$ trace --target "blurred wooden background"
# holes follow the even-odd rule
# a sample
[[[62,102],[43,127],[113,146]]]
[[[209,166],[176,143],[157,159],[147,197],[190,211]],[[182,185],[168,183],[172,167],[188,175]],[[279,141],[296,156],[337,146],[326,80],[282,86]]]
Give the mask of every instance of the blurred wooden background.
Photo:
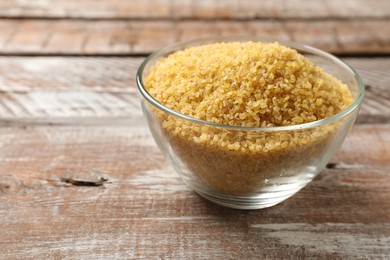
[[[234,0],[203,0],[199,1],[187,0],[149,0],[113,1],[79,0],[62,1],[54,0],[28,1],[2,0],[0,4],[0,17],[3,18],[0,29],[0,38],[1,54],[67,54],[76,55],[80,54],[95,55],[135,55],[146,54],[168,44],[187,39],[218,35],[255,35],[276,37],[282,40],[293,40],[305,43],[336,53],[390,53],[389,3],[387,0],[354,0],[346,1],[330,0],[326,1],[284,0],[265,0],[261,1],[245,0],[240,1]]]
[[[211,0],[131,0],[86,0],[50,1],[0,0],[0,259],[302,259],[306,258],[335,259],[386,259],[390,256],[390,2],[385,0],[312,1],[302,0],[227,1]],[[341,149],[326,169],[307,187],[290,199],[272,208],[246,212],[219,207],[202,199],[183,184],[177,175],[166,164],[150,135],[143,118],[135,85],[136,70],[146,55],[157,49],[173,42],[214,35],[255,35],[302,42],[339,55],[361,74],[366,88],[366,97],[356,124]],[[94,187],[69,180],[99,182],[101,176],[109,180],[102,185]]]

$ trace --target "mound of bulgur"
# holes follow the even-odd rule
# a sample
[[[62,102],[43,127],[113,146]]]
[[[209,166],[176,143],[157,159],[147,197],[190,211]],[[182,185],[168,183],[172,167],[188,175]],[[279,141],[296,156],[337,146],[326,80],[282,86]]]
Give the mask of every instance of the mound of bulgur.
[[[146,87],[152,96],[168,107],[183,114],[203,120],[216,123],[239,126],[254,127],[268,127],[294,125],[313,121],[331,116],[339,112],[351,103],[352,98],[347,86],[325,72],[308,59],[293,49],[283,46],[278,43],[244,42],[232,42],[230,43],[218,43],[189,48],[172,54],[159,62],[153,67],[146,78]]]
[[[166,106],[183,114],[206,121],[227,125],[251,127],[269,127],[293,125],[310,122],[331,116],[347,107],[353,99],[348,87],[324,71],[295,50],[276,43],[246,42],[223,42],[189,48],[172,54],[158,61],[150,70],[145,79],[145,87],[155,99]],[[336,123],[319,127],[293,131],[249,131],[221,128],[194,123],[153,110],[160,123],[161,130],[174,152],[178,164],[196,174],[199,187],[207,185],[211,190],[233,195],[248,195],[258,193],[260,189],[277,183],[276,178],[289,178],[302,172],[323,154],[326,148],[334,137],[340,124]]]

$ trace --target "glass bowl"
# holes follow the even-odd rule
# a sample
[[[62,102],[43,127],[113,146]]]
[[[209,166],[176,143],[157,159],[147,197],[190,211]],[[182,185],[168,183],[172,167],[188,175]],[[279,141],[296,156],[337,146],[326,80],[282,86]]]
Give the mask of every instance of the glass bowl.
[[[150,55],[141,65],[137,73],[137,86],[143,97],[142,108],[152,134],[158,146],[165,156],[167,160],[171,162],[175,170],[190,187],[201,196],[211,201],[224,206],[241,209],[258,209],[273,206],[285,200],[307,185],[322,170],[341,145],[354,122],[358,113],[364,94],[364,87],[358,74],[350,67],[334,56],[309,46],[292,42],[278,41],[282,44],[295,49],[347,85],[352,93],[354,100],[346,109],[330,117],[308,123],[290,126],[274,127],[243,127],[217,124],[190,117],[173,110],[160,103],[149,94],[144,85],[143,81],[149,70],[160,58],[165,57],[172,53],[189,47],[217,42],[242,41],[249,41],[274,42],[275,39],[252,37],[216,37],[183,42],[166,47]]]

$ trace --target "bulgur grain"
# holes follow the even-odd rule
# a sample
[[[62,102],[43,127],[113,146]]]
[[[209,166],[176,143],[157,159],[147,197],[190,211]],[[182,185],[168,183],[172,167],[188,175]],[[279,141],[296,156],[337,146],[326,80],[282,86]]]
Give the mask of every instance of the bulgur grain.
[[[304,123],[328,117],[342,110],[351,103],[352,99],[347,86],[325,72],[295,50],[276,43],[244,42],[233,42],[231,43],[218,43],[189,48],[172,54],[155,65],[151,70],[146,78],[146,88],[159,102],[176,111],[206,121],[237,126],[264,127],[284,126]]]
[[[154,98],[164,105],[183,114],[206,121],[221,124],[248,127],[270,127],[296,125],[322,119],[333,115],[344,109],[352,102],[353,98],[347,86],[321,69],[308,59],[294,50],[276,43],[244,42],[222,42],[189,48],[172,54],[156,63],[150,70],[145,79],[145,87]],[[238,195],[252,194],[265,185],[272,185],[272,177],[289,175],[288,169],[298,172],[308,165],[330,142],[340,124],[336,123],[309,129],[293,131],[258,132],[227,129],[193,123],[154,111],[161,124],[164,134],[183,164],[198,176],[200,182],[215,190],[229,194]]]

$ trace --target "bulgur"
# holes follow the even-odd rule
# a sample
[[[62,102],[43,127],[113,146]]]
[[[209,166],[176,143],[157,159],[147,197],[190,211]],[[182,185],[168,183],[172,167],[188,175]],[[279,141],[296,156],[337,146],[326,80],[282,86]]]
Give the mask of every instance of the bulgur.
[[[168,57],[162,60],[152,68],[146,79],[146,87],[152,96],[167,107],[186,115],[210,122],[230,125],[252,127],[268,127],[294,125],[313,121],[331,116],[342,110],[351,103],[352,99],[347,86],[328,74],[295,50],[276,43],[246,42],[233,42],[231,43],[218,43],[189,48],[172,54]]]
[[[180,113],[209,122],[234,126],[253,127],[271,127],[295,125],[314,121],[334,115],[347,107],[354,100],[347,86],[321,69],[308,59],[294,50],[276,43],[244,42],[222,42],[189,48],[172,54],[156,63],[150,70],[145,79],[145,87],[154,98],[164,105]],[[213,190],[232,195],[246,195],[256,193],[258,189],[272,184],[272,179],[276,177],[288,177],[297,172],[301,171],[320,154],[334,136],[339,124],[335,123],[319,127],[293,131],[266,131],[262,132],[221,128],[194,123],[155,111],[164,135],[168,140],[181,164],[196,174],[201,184],[205,184]]]

